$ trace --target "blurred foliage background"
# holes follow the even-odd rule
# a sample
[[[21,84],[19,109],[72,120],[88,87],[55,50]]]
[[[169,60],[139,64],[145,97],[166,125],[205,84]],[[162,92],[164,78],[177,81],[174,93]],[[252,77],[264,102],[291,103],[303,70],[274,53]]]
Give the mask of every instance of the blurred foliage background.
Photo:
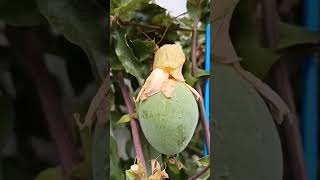
[[[215,88],[212,89],[213,98],[212,102],[214,106],[212,110],[214,122],[212,126],[213,130],[213,156],[217,156],[212,163],[217,163],[213,173],[216,179],[223,179],[225,175],[235,179],[292,179],[296,180],[307,179],[307,169],[304,160],[301,123],[302,98],[305,80],[303,77],[306,58],[312,54],[318,55],[320,34],[316,31],[312,32],[303,27],[305,23],[304,0],[228,0],[223,2],[213,1],[211,5],[211,20],[213,31],[211,42],[212,50],[211,59],[217,65],[213,65],[213,73],[211,77],[214,81]],[[274,122],[270,123],[269,115],[274,113],[274,110],[261,90],[262,85],[258,80],[253,82],[251,77],[239,73],[239,69],[234,66],[237,62],[245,69],[261,80],[274,90],[288,106],[292,115],[290,124],[289,120],[279,125],[279,119],[273,116]],[[247,164],[248,168],[241,168],[244,162]],[[259,105],[264,99],[265,107]],[[265,158],[272,159],[272,163],[263,159]],[[253,95],[258,91],[260,97]],[[280,137],[281,145],[276,143]],[[269,109],[267,113],[263,113],[264,109]],[[278,170],[282,168],[283,162],[283,172]],[[274,140],[269,142],[268,137]],[[255,132],[249,132],[256,128]],[[273,130],[276,125],[277,131]],[[258,138],[262,136],[262,140]]]
[[[107,175],[106,166],[109,162],[107,158],[108,132],[106,125],[94,124],[91,131],[87,128],[80,130],[75,121],[73,113],[79,113],[81,121],[85,117],[91,100],[96,93],[102,81],[108,74],[109,67],[107,61],[107,47],[109,39],[108,28],[108,20],[109,2],[98,0],[86,0],[30,1],[0,0],[0,7],[0,91],[0,179],[8,180],[35,179],[40,180],[63,179],[63,174],[70,179],[105,179]],[[108,118],[106,112],[104,119]]]
[[[198,66],[202,68],[204,57],[204,25],[210,20],[210,7],[208,1],[191,1],[187,14],[177,17],[170,16],[165,9],[147,0],[57,0],[53,1],[43,0],[20,1],[16,0],[0,0],[0,179],[6,180],[25,179],[47,180],[52,179],[63,179],[63,173],[72,179],[108,179],[110,174],[111,179],[125,179],[125,171],[135,162],[129,125],[116,123],[122,116],[128,113],[115,74],[121,74],[125,83],[129,87],[131,95],[135,96],[142,82],[149,75],[155,47],[170,43],[181,43],[187,58],[183,71],[186,81],[191,85],[207,77],[206,73],[200,70],[198,75],[192,76],[190,71],[191,31],[193,24],[192,16],[197,13],[200,17],[197,51]],[[236,8],[232,17],[222,23],[232,25],[219,32],[230,32],[232,42],[244,68],[269,84],[299,115],[301,83],[300,75],[301,57],[319,51],[318,41],[320,37],[318,32],[309,32],[302,28],[302,0],[282,0],[272,1],[260,0],[236,1],[227,0],[223,1],[213,0],[211,4],[211,10],[215,8],[222,10],[222,14],[229,15],[231,9]],[[176,158],[180,163],[173,164],[167,163],[167,171],[171,179],[185,179],[195,174],[203,165],[196,160],[202,157],[202,129],[199,125],[187,149]],[[295,166],[295,148],[299,147],[299,140],[285,126],[278,126],[285,157],[284,178],[301,180],[301,168]],[[75,120],[74,112],[84,122],[91,101],[97,93],[100,86],[110,74],[111,79],[106,81],[109,88],[104,89],[109,101],[99,117],[101,123],[94,123],[91,128],[86,127],[80,130]],[[142,133],[140,135],[146,160],[157,158],[165,163],[169,160],[160,155],[147,143]],[[224,52],[226,56],[234,55],[228,48],[223,47],[225,39],[215,41],[219,48],[212,44],[212,62],[216,57],[215,51]],[[265,37],[270,26],[280,34],[276,38]],[[292,89],[288,92],[283,90],[289,84],[278,82],[282,77],[286,77]],[[216,26],[217,20],[213,19],[211,14],[211,23]],[[104,121],[110,117],[110,128]],[[277,74],[277,72],[286,72],[286,76]],[[294,94],[286,100],[285,95]],[[285,65],[285,70],[277,68]],[[243,106],[250,102],[243,101]],[[292,99],[296,102],[290,105]],[[204,180],[209,175],[205,173]],[[185,166],[179,171],[181,165]],[[228,51],[220,51],[224,48]]]

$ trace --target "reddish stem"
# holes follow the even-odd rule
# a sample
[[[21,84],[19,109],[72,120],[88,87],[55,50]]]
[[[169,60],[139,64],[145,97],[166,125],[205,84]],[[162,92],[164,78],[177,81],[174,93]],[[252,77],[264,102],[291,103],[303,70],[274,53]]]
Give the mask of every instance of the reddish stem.
[[[206,116],[202,93],[202,90],[199,83],[196,83],[196,89],[200,95],[201,97],[198,103],[200,112],[201,121],[203,126],[206,143],[208,152],[209,155],[210,153],[210,131],[206,120]],[[196,57],[197,41],[197,32],[198,22],[198,18],[197,15],[194,19],[194,21],[192,33],[192,70],[193,76],[196,76],[198,70]]]
[[[143,166],[145,169],[146,171],[146,167],[140,140],[138,128],[138,124],[136,120],[132,118],[130,122],[132,134],[135,152],[137,157],[141,162]],[[134,113],[134,108],[132,99],[129,92],[128,88],[125,84],[123,79],[120,73],[118,75],[118,81],[126,106],[130,115]]]

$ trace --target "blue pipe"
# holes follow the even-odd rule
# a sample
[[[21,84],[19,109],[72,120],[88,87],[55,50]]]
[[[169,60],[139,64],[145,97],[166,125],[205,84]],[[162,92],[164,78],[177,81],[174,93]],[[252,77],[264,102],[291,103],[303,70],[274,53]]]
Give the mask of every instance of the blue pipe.
[[[308,180],[317,180],[317,171],[318,149],[318,87],[318,74],[317,70],[318,68],[318,64],[315,56],[310,56],[305,60],[304,69],[303,68],[304,75],[302,103],[302,111],[301,115],[302,121],[302,135],[304,150],[304,155]],[[320,19],[320,1],[316,0],[304,0],[304,23],[306,28],[311,31],[317,31],[319,27]]]
[[[208,72],[210,72],[210,24],[207,24],[206,29],[205,49],[205,56],[204,69]],[[206,117],[207,123],[209,126],[209,104],[210,100],[209,95],[209,79],[206,79],[204,82],[204,102]],[[205,142],[204,144],[203,153],[205,157],[208,154],[206,144]]]

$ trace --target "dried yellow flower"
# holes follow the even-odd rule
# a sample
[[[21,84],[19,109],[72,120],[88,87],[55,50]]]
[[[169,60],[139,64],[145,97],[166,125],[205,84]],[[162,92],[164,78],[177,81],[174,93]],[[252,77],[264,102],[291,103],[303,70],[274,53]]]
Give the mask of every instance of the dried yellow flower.
[[[149,97],[161,91],[167,98],[171,98],[173,95],[177,81],[182,81],[196,96],[197,101],[200,97],[199,93],[190,86],[186,84],[182,72],[182,68],[185,61],[185,56],[181,46],[177,44],[167,44],[158,49],[155,55],[153,67],[153,70],[147,79],[145,83],[141,89],[135,101],[135,102],[139,102],[141,100],[145,100]]]

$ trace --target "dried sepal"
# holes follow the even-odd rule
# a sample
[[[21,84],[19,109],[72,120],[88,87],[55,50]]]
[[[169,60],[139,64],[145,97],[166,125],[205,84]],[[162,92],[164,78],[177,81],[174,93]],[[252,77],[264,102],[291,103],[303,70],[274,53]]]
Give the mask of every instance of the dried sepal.
[[[134,164],[130,166],[130,169],[128,171],[134,174],[136,179],[137,180],[141,180],[145,179],[146,175],[144,168],[142,165],[140,160],[136,158]]]
[[[197,102],[201,97],[201,95],[191,86],[186,83],[185,84],[196,97]]]
[[[172,165],[176,165],[179,170],[183,169],[181,168],[187,168],[175,157],[170,158],[168,159],[168,163],[170,163]]]
[[[161,166],[159,162],[157,160],[153,159],[152,161],[151,159],[152,175],[147,179],[152,180],[161,180],[163,178],[169,178],[168,174],[166,173],[165,169],[161,171]]]
[[[160,92],[162,84],[169,78],[169,74],[164,71],[164,70],[157,68],[153,70],[147,79],[145,83],[142,87],[136,99],[135,98],[135,102],[137,102],[140,100],[144,101],[143,100],[147,99],[147,97],[151,96],[159,92]]]
[[[163,84],[162,83],[161,90],[166,97],[169,98],[173,97],[174,91],[175,91],[176,83],[177,83],[176,80],[172,79],[167,79]]]

